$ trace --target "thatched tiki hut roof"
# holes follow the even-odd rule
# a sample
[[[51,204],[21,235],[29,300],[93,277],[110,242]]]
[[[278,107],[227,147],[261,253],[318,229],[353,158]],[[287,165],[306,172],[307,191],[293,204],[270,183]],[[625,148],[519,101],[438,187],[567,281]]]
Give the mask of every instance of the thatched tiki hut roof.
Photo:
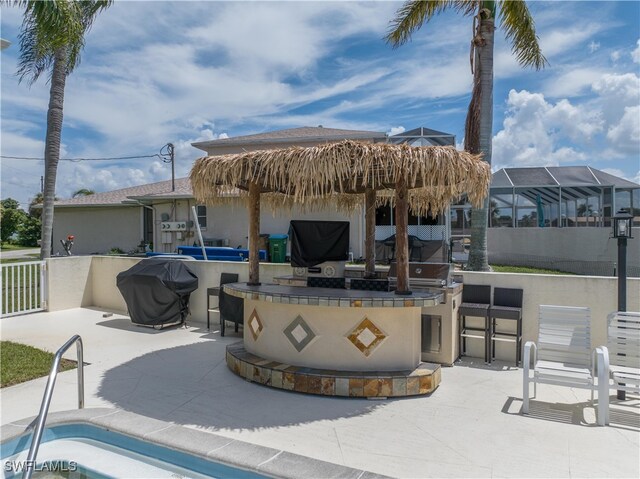
[[[406,144],[369,143],[347,140],[310,147],[292,147],[281,149],[253,151],[236,154],[200,158],[195,162],[190,175],[193,192],[198,201],[209,204],[228,201],[230,188],[238,188],[242,196],[248,196],[250,210],[259,215],[259,193],[271,193],[264,199],[281,206],[299,205],[303,207],[334,200],[345,209],[355,204],[351,195],[357,194],[360,202],[366,200],[367,212],[373,211],[372,201],[377,199],[371,192],[378,191],[377,203],[393,201],[398,212],[397,219],[398,290],[402,291],[400,275],[405,248],[408,257],[406,222],[408,207],[416,214],[435,213],[441,212],[455,199],[466,193],[471,203],[479,206],[488,193],[491,175],[489,165],[477,156],[448,146],[413,147]],[[255,238],[250,234],[251,245],[255,245],[255,267],[250,266],[251,282],[257,282],[257,243],[259,224],[254,224]],[[368,258],[369,264],[373,265],[373,258]]]

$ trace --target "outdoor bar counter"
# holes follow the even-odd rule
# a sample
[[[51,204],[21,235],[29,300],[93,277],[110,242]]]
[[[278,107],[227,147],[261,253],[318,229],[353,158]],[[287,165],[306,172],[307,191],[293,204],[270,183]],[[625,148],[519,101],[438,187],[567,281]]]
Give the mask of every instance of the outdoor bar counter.
[[[273,387],[317,394],[358,397],[394,397],[427,394],[434,390],[440,382],[440,365],[421,362],[421,308],[439,305],[444,295],[433,292],[416,292],[412,295],[402,296],[389,292],[307,287],[267,284],[252,286],[245,283],[224,284],[225,293],[244,299],[244,341],[227,347],[227,364],[232,371],[249,380]]]

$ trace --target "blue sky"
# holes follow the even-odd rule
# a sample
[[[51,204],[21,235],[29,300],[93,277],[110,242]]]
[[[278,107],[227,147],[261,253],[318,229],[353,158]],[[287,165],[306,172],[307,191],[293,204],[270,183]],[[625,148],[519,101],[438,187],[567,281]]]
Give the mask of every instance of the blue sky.
[[[469,52],[472,19],[451,13],[438,17],[415,34],[411,43],[394,50],[382,40],[399,2],[139,2],[119,1],[101,15],[88,35],[81,65],[67,80],[62,157],[112,157],[154,154],[169,141],[176,145],[176,175],[185,177],[201,151],[190,146],[191,142],[300,126],[317,126],[362,129],[395,133],[423,126],[455,134],[462,145],[465,118],[471,87]],[[640,179],[640,2],[556,2],[528,2],[549,67],[539,72],[518,67],[500,29],[496,32],[493,169],[509,166],[589,165],[639,183]],[[1,37],[14,43],[1,53],[1,154],[7,156],[42,157],[49,87],[44,77],[31,87],[15,78],[21,10],[2,7]],[[171,178],[170,167],[155,159],[106,162],[60,162],[56,194],[63,199],[81,187],[104,191]],[[1,198],[14,197],[26,206],[40,187],[43,161],[2,160]]]

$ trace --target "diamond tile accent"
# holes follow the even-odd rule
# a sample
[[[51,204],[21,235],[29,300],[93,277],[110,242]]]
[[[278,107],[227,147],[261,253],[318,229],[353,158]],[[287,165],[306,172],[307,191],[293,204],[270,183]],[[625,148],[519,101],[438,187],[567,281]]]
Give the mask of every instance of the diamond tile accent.
[[[299,314],[284,330],[284,334],[298,352],[302,351],[316,336],[314,332]]]
[[[366,328],[357,336],[358,341],[359,341],[367,348],[376,340],[376,336],[370,329]]]
[[[254,341],[256,341],[260,335],[263,329],[263,325],[258,314],[256,310],[254,309],[250,316],[248,320],[249,329],[253,337]]]
[[[383,332],[371,321],[366,317],[348,334],[347,339],[366,356],[368,357],[387,336],[384,332]]]

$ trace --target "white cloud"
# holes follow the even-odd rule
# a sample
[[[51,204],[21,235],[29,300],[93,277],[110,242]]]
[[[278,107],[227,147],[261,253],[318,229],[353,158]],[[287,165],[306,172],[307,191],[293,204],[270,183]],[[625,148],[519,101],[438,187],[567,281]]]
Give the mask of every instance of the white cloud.
[[[598,67],[587,66],[583,67],[576,65],[566,65],[561,68],[559,72],[544,82],[543,92],[547,95],[555,98],[576,96],[581,94],[588,93],[593,83],[597,81],[607,73],[606,69]]]
[[[576,24],[569,26],[565,24],[556,26],[555,30],[547,31],[543,29],[539,32],[540,40],[539,42],[542,50],[548,59],[561,55],[571,50],[607,27],[603,22],[592,22],[594,23]]]
[[[625,177],[625,173],[621,170],[616,168],[602,168],[601,171],[618,177],[623,178]]]
[[[585,155],[574,147],[561,145],[561,140],[568,137],[577,142],[588,142],[593,135],[602,129],[601,123],[595,113],[573,105],[566,99],[554,104],[547,101],[542,93],[510,90],[507,103],[508,110],[502,128],[493,138],[493,162],[497,168],[508,166],[545,166],[566,163],[575,163],[584,159]]]
[[[554,102],[547,100],[543,94],[511,90],[507,102],[507,109],[502,130],[495,135],[493,143],[493,157],[496,167],[517,165],[524,166],[556,165],[569,162],[627,160],[640,157],[640,77],[630,73],[621,75],[613,74],[604,74],[592,84],[593,98],[579,104],[564,98]]]
[[[590,53],[594,53],[600,49],[601,45],[599,42],[592,41],[589,45],[588,47]]]
[[[610,57],[611,61],[615,63],[616,62],[621,58],[622,54],[620,50],[613,50],[615,51],[611,52]]]
[[[640,38],[637,42],[637,46],[631,53],[632,60],[636,63],[640,63]]]
[[[387,131],[387,134],[391,136],[396,135],[402,133],[406,131],[405,127],[401,126],[399,126],[395,127],[389,128],[391,129]]]
[[[596,103],[602,112],[607,127],[607,138],[610,142],[609,147],[621,153],[640,155],[640,76],[632,73],[621,75],[607,74],[593,84],[592,89],[598,96]]]
[[[629,153],[640,153],[640,106],[625,107],[623,116],[618,123],[610,127],[607,133],[607,138],[616,145],[616,148]]]

